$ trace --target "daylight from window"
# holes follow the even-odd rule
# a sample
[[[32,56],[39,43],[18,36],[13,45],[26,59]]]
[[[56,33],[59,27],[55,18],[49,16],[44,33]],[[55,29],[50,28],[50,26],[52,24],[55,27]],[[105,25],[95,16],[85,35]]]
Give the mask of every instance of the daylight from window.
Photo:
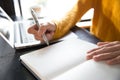
[[[28,0],[30,1],[26,0],[21,0],[21,5],[23,18],[26,19],[30,18],[31,17],[30,10],[31,7],[35,8],[39,8],[38,7],[42,9],[39,11],[38,11],[40,16],[42,17],[47,16],[55,17],[59,17],[64,14],[67,10],[70,10],[68,9],[72,7],[72,5],[77,1],[75,0],[69,0],[69,4],[67,0]]]

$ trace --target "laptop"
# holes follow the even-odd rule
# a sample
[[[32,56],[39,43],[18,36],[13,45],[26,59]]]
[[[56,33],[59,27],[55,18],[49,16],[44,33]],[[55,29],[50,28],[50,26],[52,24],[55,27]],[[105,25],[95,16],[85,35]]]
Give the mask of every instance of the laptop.
[[[13,21],[4,10],[0,7],[0,23],[4,29],[3,28],[4,32],[3,30],[4,37],[5,35],[8,40],[10,44],[13,48],[20,49],[32,46],[39,45],[41,44],[41,42],[36,40],[35,39],[33,35],[28,33],[27,31],[30,26],[30,25],[34,24],[34,21],[32,20],[27,20],[17,21]]]
[[[9,44],[14,48],[18,49],[22,49],[35,46],[39,45],[43,45],[45,43],[41,43],[41,42],[36,40],[33,35],[28,33],[27,31],[30,26],[30,25],[34,24],[34,21],[32,20],[27,20],[17,21],[13,21],[1,7],[0,8],[0,26],[1,24],[2,23],[3,23],[4,29],[5,31],[8,31],[4,33],[8,35],[5,35],[7,39],[5,40],[8,40]],[[58,40],[51,42],[50,43],[58,42],[61,41],[72,38],[78,38],[78,37],[75,33],[74,34],[71,30],[68,34]],[[39,21],[42,22],[47,21],[42,19]],[[1,18],[4,19],[3,22],[2,22]],[[6,28],[7,30],[5,30]]]

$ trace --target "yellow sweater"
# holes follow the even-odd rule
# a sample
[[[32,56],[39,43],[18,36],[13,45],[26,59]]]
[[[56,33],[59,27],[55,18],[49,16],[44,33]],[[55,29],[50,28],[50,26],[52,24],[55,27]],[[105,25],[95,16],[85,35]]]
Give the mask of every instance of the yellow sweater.
[[[92,24],[90,31],[90,32],[101,40],[104,41],[113,41],[117,40],[120,41],[120,0],[78,0],[76,4],[74,6],[62,19],[58,20],[55,21],[55,22],[57,26],[57,28],[55,32],[54,39],[57,39],[65,35],[76,23],[76,22],[80,21],[81,18],[89,9],[94,8],[94,14]]]

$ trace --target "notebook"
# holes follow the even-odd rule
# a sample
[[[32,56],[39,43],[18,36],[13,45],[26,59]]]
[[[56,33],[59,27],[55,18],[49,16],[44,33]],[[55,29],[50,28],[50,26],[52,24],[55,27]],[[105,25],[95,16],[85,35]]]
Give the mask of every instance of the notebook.
[[[33,35],[28,33],[27,31],[29,27],[33,24],[34,24],[34,21],[32,20],[27,20],[17,21],[13,21],[1,7],[0,8],[0,24],[4,27],[4,31],[7,35],[5,35],[8,40],[9,40],[11,46],[16,48],[17,49],[21,49],[29,47],[38,45],[42,45],[43,44],[39,41],[35,40],[34,36]],[[72,32],[68,35],[70,36],[66,35],[67,36],[66,38],[64,36],[63,40],[65,38],[65,39],[67,38],[72,36],[73,37],[78,37],[73,33]],[[44,22],[44,20],[39,20],[42,22]],[[5,31],[9,31],[7,32],[5,32]]]
[[[73,39],[65,40],[63,41],[49,46],[32,52],[30,52],[20,56],[20,60],[25,67],[39,80],[120,80],[120,65],[114,66],[110,66],[106,64],[103,62],[96,62],[92,60],[86,60],[86,52],[89,50],[97,47],[96,45],[82,40],[75,38],[77,39]]]

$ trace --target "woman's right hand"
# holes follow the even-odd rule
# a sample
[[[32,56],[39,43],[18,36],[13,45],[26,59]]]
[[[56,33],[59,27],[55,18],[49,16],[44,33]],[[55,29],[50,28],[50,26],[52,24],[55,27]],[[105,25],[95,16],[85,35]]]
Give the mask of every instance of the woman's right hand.
[[[54,34],[56,29],[56,27],[55,23],[51,22],[47,22],[43,23],[40,23],[40,25],[38,28],[36,24],[32,25],[28,30],[28,33],[33,34],[36,40],[41,40],[39,41],[44,42],[42,35],[45,34],[48,40],[48,41],[52,40]]]

